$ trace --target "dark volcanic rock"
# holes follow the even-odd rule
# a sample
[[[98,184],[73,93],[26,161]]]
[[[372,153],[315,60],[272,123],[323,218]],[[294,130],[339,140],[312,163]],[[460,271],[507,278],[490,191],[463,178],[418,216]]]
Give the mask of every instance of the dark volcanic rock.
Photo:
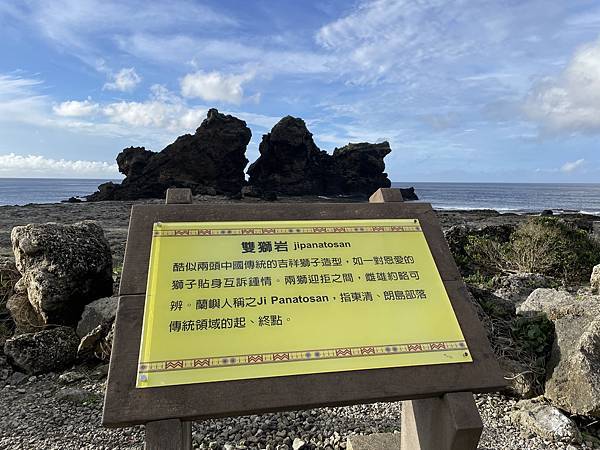
[[[407,188],[400,188],[401,193],[404,200],[407,201],[415,201],[419,200],[419,199],[415,191],[414,187],[411,187]]]
[[[23,334],[7,340],[4,346],[4,353],[7,355],[9,362],[19,369],[29,374],[35,374],[44,373],[62,368],[72,363],[76,357],[79,340],[74,330],[68,327],[59,327],[53,329],[45,330],[35,333]]]
[[[70,198],[66,200],[63,200],[60,202],[65,203],[80,203],[83,201],[80,198],[76,197],[70,197]]]
[[[377,144],[363,143],[349,144],[345,146],[334,150],[333,155],[335,170],[340,184],[339,189],[339,193],[363,193],[369,195],[373,193],[379,188],[387,188],[392,185],[385,172],[385,168],[384,157],[390,153],[391,149],[388,142],[383,142]]]
[[[155,154],[154,152],[147,150],[143,147],[130,147],[123,150],[116,158],[119,169],[126,177],[123,184],[131,183],[143,175],[144,170],[149,161]]]
[[[187,134],[180,137],[174,142],[158,153],[149,151],[142,147],[130,147],[122,151],[117,157],[118,168],[126,177],[121,184],[107,183],[100,185],[97,192],[88,197],[89,201],[108,200],[126,200],[142,198],[159,198],[164,197],[166,189],[173,187],[186,187],[191,189],[194,194],[235,194],[240,192],[245,182],[244,169],[248,161],[245,156],[245,150],[252,134],[245,122],[232,116],[219,113],[216,109],[209,109],[207,117],[193,135]]]
[[[268,134],[263,135],[259,148],[260,156],[248,169],[249,183],[264,192],[275,192],[288,195],[314,195],[326,192],[328,177],[331,173],[332,165],[332,157],[317,147],[313,140],[312,135],[308,130],[303,119],[286,116],[279,121]]]
[[[260,157],[248,168],[249,184],[257,191],[288,195],[353,194],[370,195],[381,187],[388,187],[392,184],[384,172],[385,166],[383,158],[392,151],[387,142],[376,144],[362,143],[350,144],[338,149],[331,155],[319,149],[314,142],[311,134],[302,119],[286,116],[277,123],[269,133],[264,135],[259,147]]]

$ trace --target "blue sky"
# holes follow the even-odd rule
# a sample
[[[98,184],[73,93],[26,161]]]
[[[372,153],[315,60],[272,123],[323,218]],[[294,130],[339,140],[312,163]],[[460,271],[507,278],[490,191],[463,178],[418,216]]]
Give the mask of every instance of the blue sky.
[[[387,171],[393,181],[599,182],[600,168],[600,5],[597,1],[561,0],[307,0],[207,1],[173,0],[167,2],[94,0],[0,1],[0,176],[118,178],[114,158],[123,147],[138,145],[158,151],[181,134],[195,131],[211,106],[245,120],[254,133],[246,155],[252,161],[256,158],[261,137],[285,114],[303,117],[321,149],[330,151],[349,142],[389,140],[393,151],[386,159]]]

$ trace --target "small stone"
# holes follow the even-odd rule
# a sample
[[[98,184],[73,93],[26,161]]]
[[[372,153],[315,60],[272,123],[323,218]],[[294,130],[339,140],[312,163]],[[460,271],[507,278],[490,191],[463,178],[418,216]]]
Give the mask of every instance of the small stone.
[[[59,376],[59,381],[63,384],[70,384],[74,382],[78,381],[84,378],[86,376],[85,375],[79,372],[74,371],[70,371],[64,373]]]
[[[19,372],[14,372],[9,378],[7,381],[8,384],[12,386],[18,386],[24,383],[27,379],[27,375],[23,373]]]
[[[114,320],[118,303],[118,297],[105,297],[96,300],[86,305],[77,326],[76,331],[79,337],[82,338],[100,325],[110,323]]]
[[[109,368],[109,364],[103,364],[95,368],[90,375],[94,379],[99,380],[105,378],[108,374]]]
[[[304,448],[305,444],[306,444],[305,441],[302,440],[298,438],[294,438],[293,444],[292,445],[292,449],[294,450],[298,450]]]
[[[63,402],[68,402],[77,404],[81,404],[94,401],[98,399],[97,395],[93,393],[86,390],[80,389],[76,389],[69,388],[60,390],[56,394],[56,400]]]
[[[515,411],[511,414],[511,418],[514,422],[522,425],[529,431],[534,433],[543,438],[559,442],[581,442],[582,438],[580,433],[573,421],[556,408],[544,402],[542,398],[519,401],[515,406]]]

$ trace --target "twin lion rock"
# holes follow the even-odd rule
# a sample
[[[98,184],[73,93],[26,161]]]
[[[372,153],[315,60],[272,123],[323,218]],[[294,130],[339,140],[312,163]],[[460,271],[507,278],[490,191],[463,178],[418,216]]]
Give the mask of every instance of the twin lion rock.
[[[364,143],[349,144],[329,154],[317,147],[303,120],[289,116],[283,118],[263,137],[259,147],[260,156],[248,169],[248,182],[244,172],[248,161],[245,154],[252,133],[244,121],[232,116],[220,113],[215,109],[210,109],[206,118],[193,135],[188,134],[181,136],[158,153],[147,150],[143,147],[129,147],[116,156],[119,169],[126,177],[121,184],[107,183],[100,185],[98,191],[87,198],[91,201],[106,200],[132,200],[142,198],[161,198],[169,187],[191,188],[193,194],[198,194],[238,196],[242,195],[266,197],[279,195],[370,195],[378,189],[392,185],[385,171],[384,157],[391,152],[388,141],[376,144]]]

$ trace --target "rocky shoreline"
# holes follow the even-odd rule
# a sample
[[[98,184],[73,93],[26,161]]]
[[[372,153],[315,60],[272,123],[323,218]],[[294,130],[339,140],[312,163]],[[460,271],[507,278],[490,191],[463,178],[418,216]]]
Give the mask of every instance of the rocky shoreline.
[[[14,258],[9,235],[13,227],[31,223],[55,222],[60,223],[73,223],[85,220],[94,220],[102,227],[111,247],[115,266],[122,264],[131,207],[135,204],[154,203],[164,203],[158,198],[133,201],[114,201],[67,203],[33,204],[17,206],[0,206],[0,257]],[[492,210],[445,210],[436,212],[444,230],[456,225],[467,225],[477,227],[506,224],[518,224],[530,215],[502,214]],[[234,205],[239,202],[260,204],[264,200],[254,197],[244,197],[240,199],[232,199],[226,196],[212,195],[194,195],[194,203],[221,203]],[[281,197],[279,201],[283,203],[308,202],[344,202],[365,201],[361,199],[343,197],[297,196]],[[597,216],[581,214],[566,214],[557,217],[564,217],[568,220],[575,220],[582,223],[591,229],[593,221],[598,220]]]
[[[98,358],[81,359],[58,371],[28,375],[12,371],[10,376],[0,382],[0,424],[0,448],[82,448],[97,449],[120,448],[141,448],[143,443],[142,427],[110,430],[100,427],[100,420],[107,365]],[[400,431],[400,402],[337,408],[322,408],[311,410],[205,421],[194,424],[194,445],[199,448],[247,448],[274,449],[344,448],[349,435]],[[482,238],[502,244],[503,232],[513,233],[528,223],[532,215],[501,214],[490,210],[475,211],[437,211],[438,216],[465,277],[469,283],[483,320],[492,320],[497,328],[502,319],[512,327],[522,326],[520,314],[527,310],[545,310],[559,332],[566,313],[544,306],[545,299],[568,295],[554,289],[558,284],[529,276],[525,284],[518,278],[483,273],[471,246]],[[580,416],[581,412],[562,415],[575,419],[583,434],[562,439],[531,426],[529,419],[537,414],[539,404],[519,414],[524,404],[518,397],[529,397],[543,393],[543,386],[537,386],[533,380],[525,387],[532,392],[479,395],[475,397],[485,426],[480,449],[577,449],[600,448],[593,408],[587,411],[588,416]],[[0,260],[14,261],[10,234],[13,227],[34,223],[54,222],[68,224],[89,220],[95,221],[102,229],[112,252],[113,275],[117,283],[123,257],[131,205],[138,203],[161,203],[163,200],[141,200],[4,206],[0,206]],[[568,214],[553,219],[585,233],[590,234],[595,216]],[[243,201],[259,204],[264,200],[250,197],[235,200],[225,196],[196,195],[193,202],[236,204]],[[597,302],[584,280],[562,288],[571,296]],[[358,201],[351,198],[314,197],[281,197],[280,202],[323,202]],[[499,335],[489,332],[495,348],[517,359],[510,343],[502,344]],[[490,297],[495,308],[504,307],[502,314],[489,310]],[[549,359],[551,351],[542,344],[539,350]],[[523,366],[513,372],[514,379],[522,378]],[[466,252],[467,259],[461,260],[461,252]],[[531,294],[537,286],[543,288]],[[551,405],[544,400],[542,406]]]

